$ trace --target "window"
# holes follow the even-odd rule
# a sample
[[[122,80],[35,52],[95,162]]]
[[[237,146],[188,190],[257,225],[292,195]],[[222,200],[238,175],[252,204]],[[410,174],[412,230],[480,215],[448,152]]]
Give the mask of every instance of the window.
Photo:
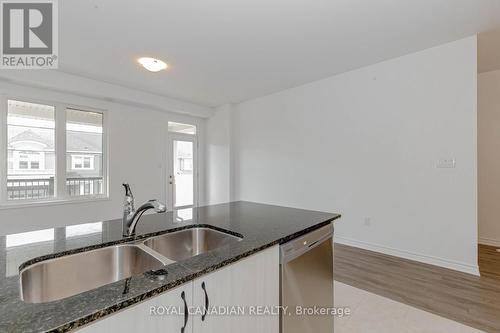
[[[102,163],[103,159],[103,113],[92,112],[68,108],[66,111],[66,135],[67,181],[68,195],[73,197],[77,196],[100,195],[103,193],[103,167]]]
[[[8,100],[7,105],[7,157],[8,161],[7,180],[7,200],[40,199],[55,197],[55,106],[31,103],[14,100]]]
[[[189,157],[185,157],[179,158],[179,167],[180,171],[185,172],[192,172],[193,170],[193,161],[192,157],[188,156]]]
[[[106,194],[104,146],[104,113],[94,111],[72,108],[58,104],[54,105],[9,99],[4,101],[6,108],[0,108],[0,119],[7,119],[0,133],[6,133],[6,141],[7,147],[2,147],[0,159],[8,169],[0,168],[1,181],[0,196],[0,202],[25,200],[34,201],[78,197],[101,196]],[[66,151],[56,148],[66,146]]]
[[[196,126],[188,124],[179,123],[175,122],[168,122],[168,130],[169,132],[194,135],[196,134]]]

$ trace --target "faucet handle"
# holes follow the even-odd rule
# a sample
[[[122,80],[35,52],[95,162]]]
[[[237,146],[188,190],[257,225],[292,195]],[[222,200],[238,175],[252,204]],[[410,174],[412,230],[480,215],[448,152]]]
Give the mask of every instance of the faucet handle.
[[[125,190],[124,209],[126,211],[129,213],[135,210],[134,203],[134,197],[132,193],[131,189],[128,183],[123,183],[122,185],[124,186]]]
[[[124,186],[125,190],[125,195],[131,197],[133,197],[133,195],[129,184],[127,183],[126,183],[121,184]]]

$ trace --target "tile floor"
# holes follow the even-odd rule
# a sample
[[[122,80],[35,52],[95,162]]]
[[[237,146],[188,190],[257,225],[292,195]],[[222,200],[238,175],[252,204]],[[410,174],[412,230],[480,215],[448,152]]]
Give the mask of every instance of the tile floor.
[[[351,315],[335,319],[335,333],[481,333],[482,331],[472,328],[456,322],[383,297],[335,281],[335,307],[349,307],[351,310]]]

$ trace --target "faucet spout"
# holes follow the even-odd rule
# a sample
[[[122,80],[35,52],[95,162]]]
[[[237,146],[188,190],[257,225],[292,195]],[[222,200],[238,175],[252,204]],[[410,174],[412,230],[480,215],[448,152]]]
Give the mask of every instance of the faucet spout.
[[[138,222],[142,216],[147,210],[152,209],[157,213],[162,213],[166,211],[166,206],[162,203],[155,199],[150,200],[143,204],[136,210],[134,207],[134,198],[128,184],[122,184],[125,188],[126,193],[124,207],[124,212],[123,216],[122,225],[123,236],[128,237],[135,235],[135,230]]]

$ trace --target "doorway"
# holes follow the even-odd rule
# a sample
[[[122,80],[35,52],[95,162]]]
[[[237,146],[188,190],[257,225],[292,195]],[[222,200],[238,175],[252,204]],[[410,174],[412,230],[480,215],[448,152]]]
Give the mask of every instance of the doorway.
[[[477,113],[478,173],[478,261],[481,277],[492,277],[500,280],[500,221],[498,217],[500,212],[500,129],[500,96],[499,91],[500,83],[500,30],[479,33],[478,38],[478,104]]]
[[[168,148],[169,160],[167,180],[168,190],[168,205],[170,209],[177,210],[189,209],[198,206],[198,186],[197,147],[197,139],[196,135],[170,132],[168,140]]]

